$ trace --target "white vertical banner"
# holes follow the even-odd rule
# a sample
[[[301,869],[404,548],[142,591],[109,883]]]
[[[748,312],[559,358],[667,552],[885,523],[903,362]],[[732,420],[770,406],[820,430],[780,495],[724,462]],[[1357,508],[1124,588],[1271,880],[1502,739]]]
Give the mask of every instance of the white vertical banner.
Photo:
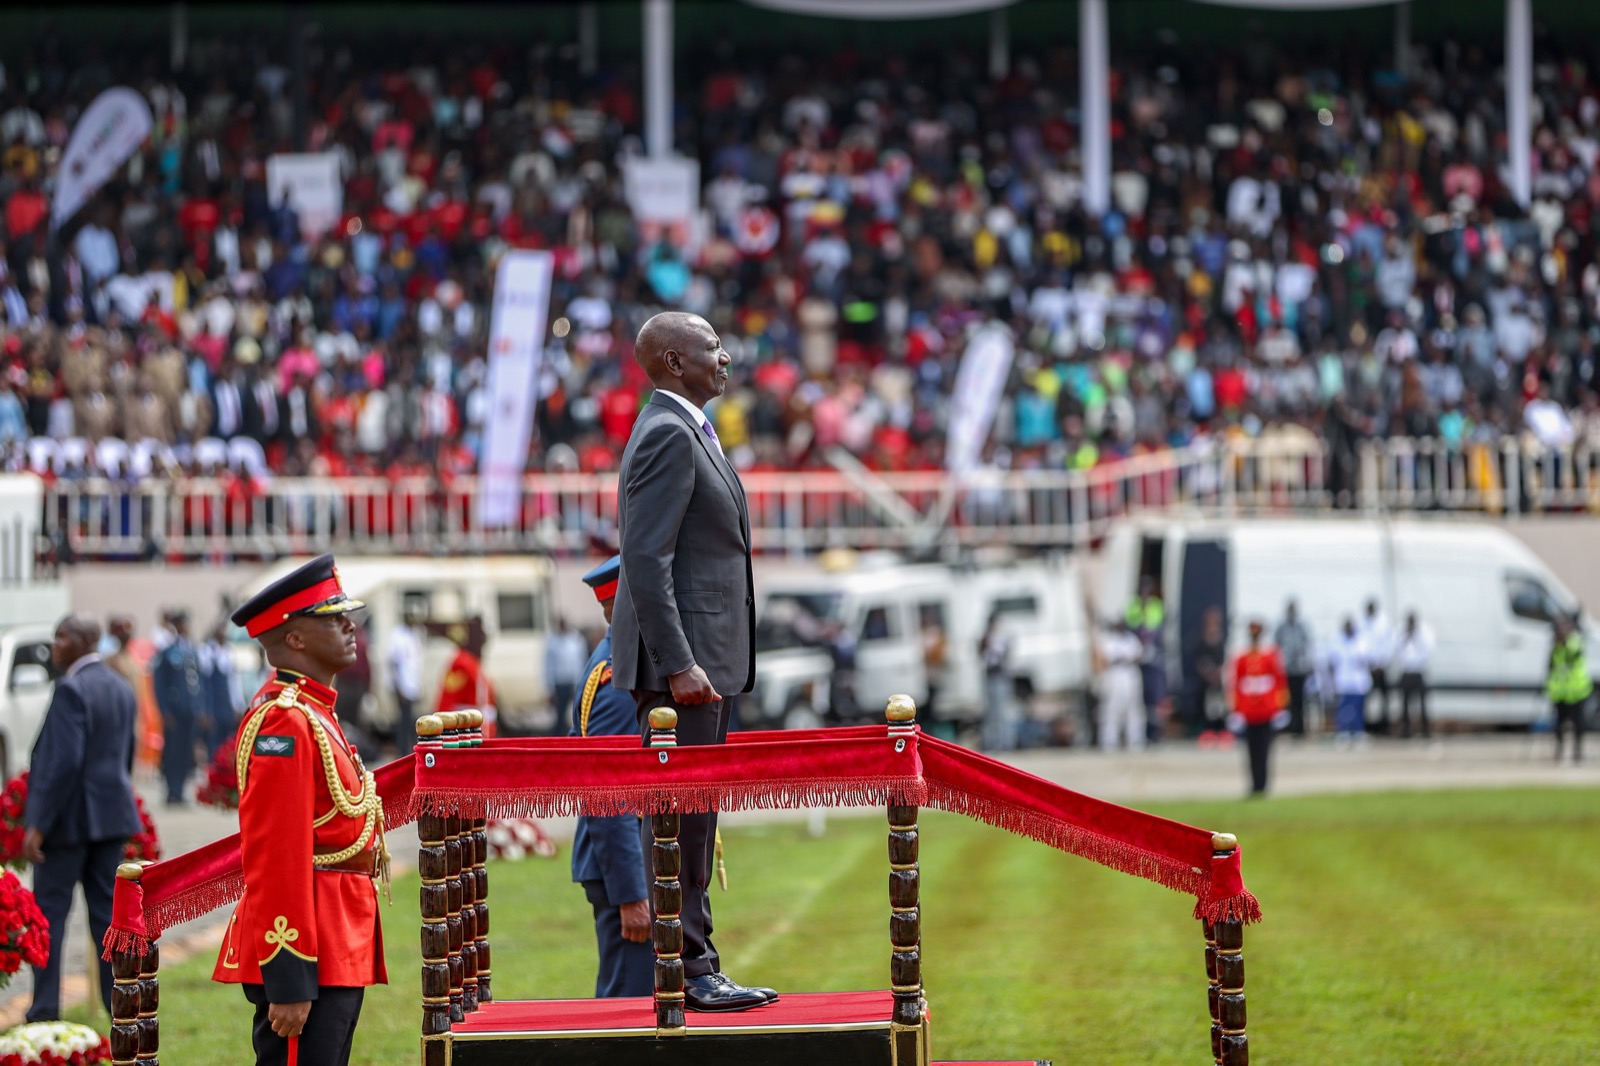
[[[553,271],[553,255],[542,251],[509,251],[501,258],[497,273],[490,328],[488,390],[490,403],[480,463],[480,524],[488,529],[516,524],[521,510],[521,484],[533,430]]]
[[[271,206],[277,208],[286,196],[297,215],[302,235],[311,240],[319,238],[338,223],[343,210],[343,187],[340,175],[339,157],[332,152],[319,153],[276,154],[269,157],[267,163],[267,187]]]
[[[980,329],[969,344],[962,358],[954,388],[946,444],[946,467],[957,474],[971,471],[978,466],[983,447],[988,438],[1013,361],[1014,347],[1009,328],[991,324]]]
[[[60,162],[51,209],[50,224],[52,229],[71,219],[139,148],[151,133],[153,121],[149,105],[141,94],[130,88],[118,87],[104,91],[89,104],[73,128]]]

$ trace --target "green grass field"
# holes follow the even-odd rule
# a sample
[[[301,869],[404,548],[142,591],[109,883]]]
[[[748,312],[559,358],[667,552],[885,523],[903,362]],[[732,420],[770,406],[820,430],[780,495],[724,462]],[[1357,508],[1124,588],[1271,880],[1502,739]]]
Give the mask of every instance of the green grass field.
[[[1247,930],[1245,949],[1252,1063],[1575,1064],[1600,1062],[1595,998],[1600,971],[1600,793],[1581,790],[1523,790],[1283,799],[1254,803],[1171,804],[1153,808],[1167,816],[1240,835],[1247,882],[1261,900],[1267,920]],[[1059,1063],[1191,1064],[1210,1060],[1201,934],[1188,898],[953,816],[931,814],[923,819],[924,968],[936,1058],[1049,1057]],[[834,818],[821,840],[790,824],[726,833],[731,892],[714,896],[724,968],[737,979],[797,992],[887,987],[886,854],[882,819]],[[490,867],[496,998],[580,997],[593,991],[592,925],[581,890],[568,882],[564,856]],[[162,1060],[178,1066],[248,1061],[249,1009],[239,991],[210,984],[211,958],[197,958],[162,970]],[[387,1066],[417,1062],[419,1008],[416,877],[397,880],[394,906],[383,913],[392,985],[369,991],[353,1061]]]

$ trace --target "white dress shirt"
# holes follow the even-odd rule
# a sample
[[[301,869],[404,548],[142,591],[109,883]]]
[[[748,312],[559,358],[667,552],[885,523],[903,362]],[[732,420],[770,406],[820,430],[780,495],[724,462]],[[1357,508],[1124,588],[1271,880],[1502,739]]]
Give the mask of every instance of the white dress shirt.
[[[682,396],[666,390],[658,389],[655,395],[662,395],[670,398],[689,412],[703,433],[710,422],[703,410]],[[718,452],[722,455],[722,449],[719,440],[710,434],[705,434]]]

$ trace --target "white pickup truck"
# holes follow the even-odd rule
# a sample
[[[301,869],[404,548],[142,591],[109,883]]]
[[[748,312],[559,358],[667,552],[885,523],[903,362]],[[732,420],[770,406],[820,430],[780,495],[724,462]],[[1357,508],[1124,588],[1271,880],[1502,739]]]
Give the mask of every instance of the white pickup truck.
[[[977,566],[909,565],[890,558],[867,556],[837,568],[787,576],[764,584],[758,613],[756,690],[740,707],[744,725],[753,728],[804,727],[856,718],[880,718],[889,695],[909,693],[925,711],[930,687],[927,640],[933,631],[943,635],[944,665],[931,718],[970,721],[982,717],[983,670],[978,648],[989,615],[997,614],[1013,642],[1009,670],[1019,693],[1078,699],[1087,690],[1090,670],[1090,636],[1078,566],[1066,559],[1046,559]],[[829,633],[854,638],[854,707],[832,707],[838,696]]]

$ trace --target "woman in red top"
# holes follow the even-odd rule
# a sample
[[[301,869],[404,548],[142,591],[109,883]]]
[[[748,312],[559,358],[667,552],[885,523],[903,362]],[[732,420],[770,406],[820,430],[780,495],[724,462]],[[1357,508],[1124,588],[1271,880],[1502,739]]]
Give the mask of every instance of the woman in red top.
[[[1267,790],[1269,757],[1276,716],[1287,706],[1287,678],[1278,649],[1262,643],[1263,623],[1253,619],[1248,625],[1249,647],[1233,661],[1230,668],[1228,690],[1233,712],[1243,719],[1251,776],[1251,796],[1263,795]]]

